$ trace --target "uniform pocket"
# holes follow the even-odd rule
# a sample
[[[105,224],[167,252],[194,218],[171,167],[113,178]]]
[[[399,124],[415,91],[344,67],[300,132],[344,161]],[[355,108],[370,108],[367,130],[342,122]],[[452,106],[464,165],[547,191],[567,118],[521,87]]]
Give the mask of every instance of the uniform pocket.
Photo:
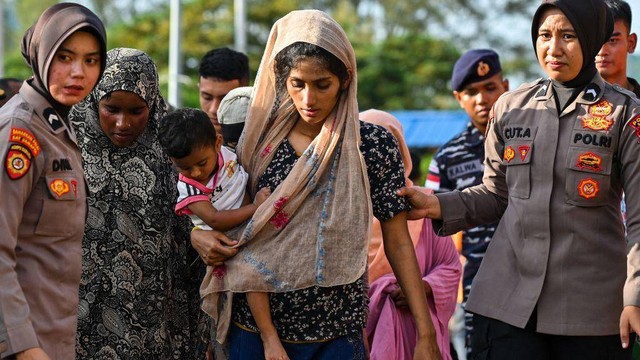
[[[68,236],[78,229],[75,226],[77,219],[64,218],[78,214],[77,208],[78,194],[78,182],[73,176],[45,176],[46,184],[49,196],[42,200],[43,202],[42,210],[34,233],[38,235],[55,236]]]
[[[592,207],[601,206],[607,203],[607,195],[609,191],[611,183],[612,154],[601,150],[587,148],[571,147],[567,159],[567,174],[565,188],[568,203],[572,205],[584,207]]]
[[[503,155],[503,163],[506,167],[506,179],[509,195],[516,198],[529,199],[531,190],[531,161],[533,154],[533,140],[521,140],[506,143]]]
[[[74,214],[77,212],[73,209],[76,206],[75,202],[44,199],[42,209],[34,234],[48,236],[70,236],[72,233],[72,227],[67,224],[64,218],[67,214]]]

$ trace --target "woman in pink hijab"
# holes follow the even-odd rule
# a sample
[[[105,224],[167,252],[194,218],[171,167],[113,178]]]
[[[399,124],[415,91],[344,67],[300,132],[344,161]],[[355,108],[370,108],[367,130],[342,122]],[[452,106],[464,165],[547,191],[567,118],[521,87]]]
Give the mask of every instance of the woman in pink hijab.
[[[382,244],[382,236],[379,222],[374,219],[369,250],[369,281],[370,311],[366,331],[371,360],[382,359],[411,359],[416,342],[416,327],[403,294],[388,262]],[[437,237],[433,231],[430,219],[414,221],[408,221],[408,226],[414,245],[424,285],[433,324],[437,334],[437,342],[443,359],[452,359],[450,352],[448,324],[450,318],[454,313],[461,271],[459,256],[451,237]],[[392,115],[383,111],[371,109],[361,113],[360,120],[382,126],[391,132],[398,141],[404,163],[407,185],[412,183],[408,178],[412,165],[408,147],[405,142],[401,123]]]

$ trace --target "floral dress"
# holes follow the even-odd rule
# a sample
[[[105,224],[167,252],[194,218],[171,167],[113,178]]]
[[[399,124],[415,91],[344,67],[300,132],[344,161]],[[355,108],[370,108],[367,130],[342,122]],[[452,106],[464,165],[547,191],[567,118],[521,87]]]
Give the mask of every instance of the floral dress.
[[[294,291],[279,293],[270,293],[270,303],[272,319],[281,339],[294,342],[318,342],[355,334],[361,335],[367,319],[368,302],[366,272],[363,276],[351,284],[329,287],[316,286]],[[394,191],[405,185],[404,169],[397,142],[391,133],[382,127],[360,121],[360,129],[362,142],[360,149],[366,164],[374,216],[382,221],[390,219],[400,212],[408,210],[409,206],[405,199],[397,196]],[[267,186],[273,191],[284,180],[299,157],[286,138],[277,150],[271,163],[259,180],[258,189]],[[235,324],[244,329],[254,332],[258,331],[244,294],[234,294],[233,319]]]

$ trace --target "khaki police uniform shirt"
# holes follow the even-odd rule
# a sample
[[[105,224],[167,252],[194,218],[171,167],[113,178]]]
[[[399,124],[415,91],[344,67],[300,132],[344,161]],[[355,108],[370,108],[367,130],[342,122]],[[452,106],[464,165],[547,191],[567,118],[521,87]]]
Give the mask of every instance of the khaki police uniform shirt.
[[[2,234],[0,243],[0,358],[34,347],[41,347],[53,359],[75,359],[75,334],[77,321],[78,289],[81,272],[81,244],[86,214],[86,190],[81,161],[81,153],[75,142],[74,134],[49,105],[47,101],[25,82],[18,94],[0,110],[0,154],[3,168],[0,177],[2,196],[0,203],[0,227]]]
[[[619,333],[619,317],[624,305],[640,305],[640,255],[637,248],[640,235],[640,161],[640,104],[629,91],[609,85],[597,74],[590,84],[559,116],[550,81],[541,79],[502,96],[495,105],[485,145],[486,153],[483,184],[463,191],[437,195],[442,207],[443,224],[442,231],[449,234],[476,224],[494,221],[502,217],[472,287],[467,310],[523,328],[537,307],[537,332],[562,335],[611,335]],[[620,203],[623,187],[628,200],[628,255],[620,211]]]

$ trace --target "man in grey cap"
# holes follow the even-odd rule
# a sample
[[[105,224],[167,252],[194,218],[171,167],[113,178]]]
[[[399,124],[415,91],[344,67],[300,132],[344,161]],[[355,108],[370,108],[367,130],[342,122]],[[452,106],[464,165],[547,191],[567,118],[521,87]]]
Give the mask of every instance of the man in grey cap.
[[[234,151],[244,128],[245,121],[250,103],[253,87],[246,86],[233,89],[223,98],[217,112],[217,117],[220,124],[223,140],[223,144]]]
[[[454,97],[467,114],[470,120],[466,129],[442,146],[435,154],[429,167],[426,187],[440,192],[464,189],[482,183],[484,152],[484,136],[491,108],[495,102],[509,87],[508,79],[504,79],[498,54],[490,49],[472,49],[463,54],[454,65],[451,83]],[[472,281],[478,270],[482,259],[497,225],[494,223],[481,225],[463,232],[462,245],[462,253],[466,259],[463,277],[463,306],[465,303],[470,291]],[[473,331],[472,320],[473,313],[465,312],[465,340],[467,352],[470,350],[469,343]]]

